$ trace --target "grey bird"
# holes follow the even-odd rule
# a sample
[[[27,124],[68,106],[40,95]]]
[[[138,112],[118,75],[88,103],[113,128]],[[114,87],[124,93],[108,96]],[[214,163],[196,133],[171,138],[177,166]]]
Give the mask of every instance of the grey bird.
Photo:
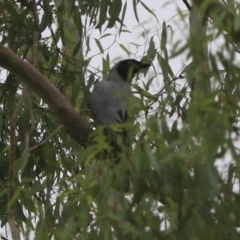
[[[102,125],[107,128],[113,124],[122,123],[126,122],[129,115],[128,110],[129,106],[129,102],[132,96],[130,84],[135,74],[139,72],[140,70],[145,69],[151,66],[151,64],[142,62],[132,59],[127,59],[117,62],[112,68],[107,75],[106,79],[97,83],[94,88],[89,100],[89,107],[92,113],[93,119],[96,125],[97,126]],[[123,137],[127,135],[127,132],[123,130]],[[110,143],[114,148],[118,145]],[[121,151],[119,147],[117,147],[116,151]]]

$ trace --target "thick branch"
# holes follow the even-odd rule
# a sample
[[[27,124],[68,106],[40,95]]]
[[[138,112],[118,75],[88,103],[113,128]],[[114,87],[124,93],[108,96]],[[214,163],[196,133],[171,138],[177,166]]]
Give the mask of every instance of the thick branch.
[[[0,45],[0,66],[15,74],[26,84],[38,94],[46,102],[57,117],[63,124],[72,138],[80,144],[84,146],[88,140],[88,136],[92,129],[83,121],[79,115],[73,108],[65,97],[61,94],[59,90],[52,85],[46,78],[33,67],[25,62],[13,52],[2,45]]]

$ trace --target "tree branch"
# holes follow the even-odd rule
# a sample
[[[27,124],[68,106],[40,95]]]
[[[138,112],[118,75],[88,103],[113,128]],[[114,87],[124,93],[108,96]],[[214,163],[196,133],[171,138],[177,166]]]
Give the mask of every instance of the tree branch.
[[[28,149],[28,152],[30,152],[36,149],[41,147],[49,141],[62,127],[64,125],[59,125],[55,130],[42,141],[38,144]]]
[[[85,146],[88,140],[89,133],[92,131],[89,125],[83,121],[79,115],[74,109],[65,97],[60,92],[55,86],[33,67],[29,64],[28,64],[18,56],[14,52],[0,44],[0,66],[15,74],[17,76],[27,85],[32,89],[46,102],[57,117],[62,123],[67,130],[70,136],[77,142],[83,146]]]
[[[210,74],[209,76],[210,69],[208,56],[208,52],[207,29],[207,18],[200,13],[199,8],[195,6],[191,9],[189,18],[190,28],[190,36],[189,40],[190,52],[192,59],[192,69],[194,72],[194,78],[188,80],[189,85],[193,91],[198,89],[201,96],[202,92],[209,93],[210,89]]]
[[[183,0],[184,3],[190,12],[191,8],[191,7],[187,0]]]

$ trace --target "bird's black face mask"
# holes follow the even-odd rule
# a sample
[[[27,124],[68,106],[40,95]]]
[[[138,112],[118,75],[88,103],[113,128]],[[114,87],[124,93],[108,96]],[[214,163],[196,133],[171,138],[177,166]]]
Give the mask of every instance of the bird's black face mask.
[[[143,69],[147,68],[151,66],[151,64],[147,63],[143,63],[135,60],[133,59],[128,59],[120,62],[119,63],[117,67],[117,70],[119,74],[125,81],[130,82],[131,82],[135,74],[139,72],[142,68]]]

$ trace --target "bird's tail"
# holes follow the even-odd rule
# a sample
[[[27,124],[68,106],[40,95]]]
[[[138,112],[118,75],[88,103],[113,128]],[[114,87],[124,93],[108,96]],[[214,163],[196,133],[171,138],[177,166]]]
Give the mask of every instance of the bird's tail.
[[[115,164],[119,163],[119,162],[121,158],[121,153],[122,155],[128,146],[129,148],[130,143],[130,139],[127,131],[124,129],[121,131],[116,132],[108,128],[104,128],[104,133],[112,149],[111,150],[110,155],[113,157],[114,161]]]

